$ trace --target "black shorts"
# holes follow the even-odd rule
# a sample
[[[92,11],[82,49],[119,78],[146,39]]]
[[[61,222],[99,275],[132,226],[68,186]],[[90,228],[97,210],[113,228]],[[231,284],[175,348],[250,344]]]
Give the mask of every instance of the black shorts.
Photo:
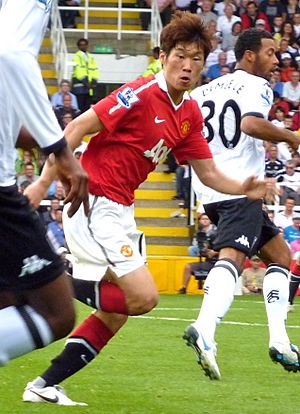
[[[214,250],[218,251],[223,248],[230,247],[234,248],[243,252],[250,257],[269,241],[279,233],[278,228],[272,223],[267,214],[262,208],[262,200],[252,201],[245,197],[242,198],[217,202],[204,205],[205,212],[213,223],[217,226],[217,236],[213,244]]]
[[[6,290],[19,291],[41,287],[55,279],[64,272],[64,265],[61,259],[55,252],[51,243],[46,236],[46,230],[39,217],[36,211],[30,206],[26,197],[19,193],[16,186],[9,187],[0,187],[0,290]]]

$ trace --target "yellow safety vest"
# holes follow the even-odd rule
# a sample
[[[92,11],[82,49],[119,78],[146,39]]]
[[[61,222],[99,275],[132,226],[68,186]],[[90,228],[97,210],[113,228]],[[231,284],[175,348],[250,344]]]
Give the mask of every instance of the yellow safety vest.
[[[99,70],[95,59],[90,53],[86,52],[87,61],[82,51],[77,51],[75,55],[72,60],[76,64],[74,67],[72,77],[72,89],[75,94],[82,94],[89,93],[92,97],[93,93],[93,88],[88,89],[87,84],[90,83],[95,87],[100,76]]]

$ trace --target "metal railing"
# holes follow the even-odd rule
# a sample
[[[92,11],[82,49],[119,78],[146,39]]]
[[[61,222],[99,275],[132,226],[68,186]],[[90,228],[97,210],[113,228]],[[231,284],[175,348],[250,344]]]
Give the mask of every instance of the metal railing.
[[[63,78],[67,78],[68,70],[67,56],[68,54],[60,15],[58,8],[57,0],[53,0],[53,5],[51,11],[51,32],[50,36],[52,45],[52,52],[55,59],[55,68],[58,80],[58,84]]]
[[[90,33],[115,33],[119,41],[122,37],[122,34],[148,34],[150,37],[152,47],[159,46],[160,33],[162,29],[162,24],[158,7],[157,0],[152,0],[152,8],[122,8],[122,0],[118,0],[118,7],[89,7],[89,0],[84,0],[84,6],[72,7],[64,7],[58,6],[58,0],[53,0],[51,14],[51,32],[52,52],[55,58],[55,67],[58,79],[58,83],[64,78],[68,78],[70,62],[68,62],[68,53],[64,33],[67,32],[83,32],[84,37],[88,39]],[[107,12],[112,11],[117,12],[117,29],[113,30],[99,29],[89,29],[89,11],[100,11]],[[127,30],[123,29],[123,12],[151,13],[151,19],[150,30]],[[84,25],[83,29],[69,28],[63,28],[59,10],[73,10],[84,11]]]
[[[147,34],[150,36],[152,47],[159,46],[159,38],[162,28],[162,24],[159,11],[158,9],[157,0],[153,0],[151,8],[124,7],[122,6],[123,0],[118,0],[117,7],[93,7],[89,6],[89,0],[83,0],[84,4],[83,6],[59,6],[58,10],[75,10],[84,12],[84,20],[83,29],[71,28],[63,28],[64,32],[84,32],[84,37],[88,39],[89,33],[116,33],[118,41],[122,39],[122,34]],[[89,28],[89,13],[90,11],[112,12],[110,11],[117,12],[117,29],[93,29]],[[147,13],[151,13],[151,21],[150,30],[128,30],[123,28],[123,12]]]

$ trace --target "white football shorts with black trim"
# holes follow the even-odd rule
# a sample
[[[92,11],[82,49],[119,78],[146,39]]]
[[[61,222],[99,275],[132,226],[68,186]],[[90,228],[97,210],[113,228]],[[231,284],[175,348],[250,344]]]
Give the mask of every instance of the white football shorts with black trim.
[[[72,218],[67,217],[68,204],[64,207],[63,222],[65,235],[68,247],[75,258],[73,266],[73,277],[88,280],[100,281],[109,267],[119,278],[137,269],[145,264],[146,260],[145,240],[143,232],[137,230],[134,215],[134,206],[125,206],[112,201],[104,197],[90,195],[90,211],[87,218],[82,205]]]

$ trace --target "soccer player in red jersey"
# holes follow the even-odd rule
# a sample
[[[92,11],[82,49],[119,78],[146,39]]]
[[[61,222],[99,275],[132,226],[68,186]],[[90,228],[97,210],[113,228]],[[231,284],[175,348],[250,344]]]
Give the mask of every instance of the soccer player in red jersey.
[[[98,309],[69,336],[62,353],[53,360],[48,370],[27,386],[23,396],[24,401],[41,402],[46,400],[71,406],[77,403],[62,394],[57,384],[78,371],[95,358],[100,351],[124,324],[129,315],[139,315],[150,311],[158,303],[158,292],[152,277],[145,263],[143,235],[137,231],[134,219],[134,191],[166,156],[171,150],[180,163],[188,162],[206,185],[224,193],[243,194],[255,199],[264,196],[265,184],[252,176],[243,182],[229,178],[217,169],[206,141],[202,135],[203,119],[196,102],[190,98],[188,92],[197,82],[210,49],[210,40],[202,21],[196,14],[177,12],[170,23],[162,30],[160,59],[164,68],[158,74],[127,83],[70,123],[64,132],[72,148],[80,144],[82,137],[88,133],[96,133],[80,160],[89,177],[90,203],[90,215],[86,217],[82,209],[70,219],[64,214],[64,229],[68,245],[75,258],[73,278],[76,298]],[[45,170],[44,177],[32,187],[35,191],[27,194],[34,205],[38,205],[37,193],[41,195],[53,178]]]

